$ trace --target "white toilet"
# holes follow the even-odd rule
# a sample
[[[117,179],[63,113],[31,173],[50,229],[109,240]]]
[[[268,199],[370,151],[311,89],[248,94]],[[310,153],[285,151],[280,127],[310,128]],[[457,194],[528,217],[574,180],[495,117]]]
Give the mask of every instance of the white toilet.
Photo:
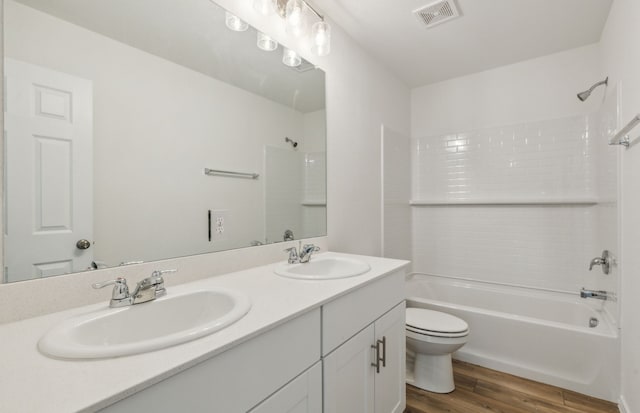
[[[406,308],[407,374],[407,383],[425,390],[438,393],[447,393],[452,392],[454,388],[451,354],[463,346],[467,341],[469,330],[468,324],[464,320],[446,313],[420,308]],[[410,367],[413,360],[413,368]]]

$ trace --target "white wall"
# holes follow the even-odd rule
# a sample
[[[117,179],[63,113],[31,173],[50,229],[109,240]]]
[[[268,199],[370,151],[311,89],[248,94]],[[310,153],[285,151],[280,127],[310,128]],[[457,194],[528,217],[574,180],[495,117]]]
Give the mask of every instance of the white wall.
[[[309,234],[327,234],[327,163],[326,140],[319,146],[318,135],[325,137],[327,132],[326,115],[326,110],[304,113],[303,126],[305,138],[304,151],[306,152],[304,160],[304,174],[302,220],[303,231],[302,236]]]
[[[409,204],[411,196],[411,141],[408,136],[399,133],[383,125],[382,130],[383,172],[383,256],[391,258],[411,260],[412,256],[412,229],[411,208]]]
[[[412,137],[434,135],[542,120],[552,119],[594,112],[602,102],[602,90],[596,91],[587,102],[580,102],[575,95],[601,79],[598,45],[591,45],[543,57],[413,89],[411,93]]]
[[[288,38],[284,32],[282,22],[278,17],[265,18],[258,15],[252,10],[250,1],[218,0],[220,5],[234,12],[259,29],[269,32],[284,44],[300,50],[304,57],[322,67],[327,72],[327,120],[328,124],[327,145],[328,171],[328,233],[331,250],[379,256],[381,248],[381,173],[380,127],[383,123],[406,135],[409,131],[410,105],[409,90],[406,86],[359,47],[342,29],[332,22],[332,50],[329,56],[322,58],[311,56],[308,41]]]
[[[122,261],[149,260],[248,246],[252,240],[265,241],[262,181],[203,176],[203,167],[260,173],[263,178],[263,147],[267,144],[291,150],[282,137],[308,135],[300,146],[324,145],[323,110],[309,115],[307,123],[302,113],[64,21],[11,1],[6,1],[7,22],[5,29],[7,56],[92,80],[94,91],[95,244],[93,257],[112,266]],[[225,239],[209,243],[206,230],[208,209],[227,211]]]
[[[622,298],[622,355],[621,359],[622,377],[622,403],[627,413],[640,413],[640,334],[640,257],[640,213],[640,192],[638,183],[640,178],[640,151],[637,145],[622,151],[622,253],[621,262],[623,275],[621,288],[624,294]],[[637,44],[640,37],[640,25],[636,24],[640,16],[640,3],[636,0],[615,0],[613,4],[601,41],[602,59],[604,63],[603,74],[609,75],[612,84],[618,84],[621,89],[621,107],[620,118],[623,125],[640,112],[640,49]],[[640,131],[636,128],[631,137],[640,136]]]
[[[302,147],[299,149],[305,152],[326,152],[326,136],[327,132],[326,117],[326,109],[316,111],[303,114],[303,126]]]
[[[302,237],[302,207],[301,203],[303,187],[303,154],[295,150],[290,146],[286,148],[280,148],[268,145],[264,147],[265,177],[264,181],[265,193],[265,238],[268,243],[283,241],[285,231],[290,229],[293,233],[296,240]]]

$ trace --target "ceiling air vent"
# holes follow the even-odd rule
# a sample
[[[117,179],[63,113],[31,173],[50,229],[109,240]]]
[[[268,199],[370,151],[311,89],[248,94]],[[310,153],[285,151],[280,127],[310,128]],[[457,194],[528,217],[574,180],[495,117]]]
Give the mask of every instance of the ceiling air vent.
[[[413,11],[413,12],[420,21],[424,23],[426,27],[430,28],[458,17],[460,16],[460,14],[454,0],[442,0],[429,4]]]

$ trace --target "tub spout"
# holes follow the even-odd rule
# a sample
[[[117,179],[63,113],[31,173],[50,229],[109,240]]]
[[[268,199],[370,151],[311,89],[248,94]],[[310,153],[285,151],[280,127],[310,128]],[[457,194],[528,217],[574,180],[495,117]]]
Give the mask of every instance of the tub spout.
[[[605,300],[618,301],[615,293],[602,290],[590,290],[583,288],[580,291],[580,298],[592,298],[596,299]]]

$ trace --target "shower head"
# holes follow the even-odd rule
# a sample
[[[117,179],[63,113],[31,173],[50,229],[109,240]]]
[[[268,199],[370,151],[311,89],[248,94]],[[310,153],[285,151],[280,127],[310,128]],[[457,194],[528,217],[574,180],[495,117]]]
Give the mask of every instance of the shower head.
[[[298,146],[298,142],[295,141],[288,137],[285,137],[285,142],[287,142],[291,144],[294,149]]]
[[[598,82],[589,88],[588,90],[578,93],[577,96],[579,100],[584,102],[590,95],[594,89],[601,85],[607,85],[608,83],[608,76],[605,80]]]

